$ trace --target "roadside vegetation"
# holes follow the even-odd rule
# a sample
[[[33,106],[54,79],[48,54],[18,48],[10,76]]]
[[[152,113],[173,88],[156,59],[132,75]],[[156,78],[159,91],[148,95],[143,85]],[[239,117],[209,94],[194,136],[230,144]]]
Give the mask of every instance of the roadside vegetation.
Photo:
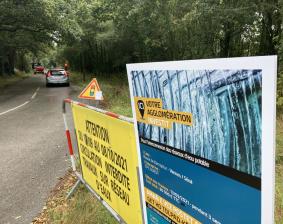
[[[14,75],[10,76],[0,76],[0,90],[5,88],[6,87],[15,83],[31,76],[31,73],[28,73],[20,71],[16,71]]]
[[[33,220],[32,224],[77,224],[119,224],[100,203],[83,185],[79,186],[73,196],[68,200],[66,198],[67,194],[77,180],[75,176],[70,169],[69,171],[65,176],[60,179],[50,194],[50,196],[40,215]]]
[[[276,224],[282,224],[283,222],[283,120],[278,119],[277,121],[276,148],[276,190],[275,201],[276,205],[275,210],[275,216]]]

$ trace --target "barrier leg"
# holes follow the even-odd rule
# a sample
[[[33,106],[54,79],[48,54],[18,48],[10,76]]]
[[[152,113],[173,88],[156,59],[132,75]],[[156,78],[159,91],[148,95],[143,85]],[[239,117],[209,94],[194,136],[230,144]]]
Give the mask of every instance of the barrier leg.
[[[79,178],[68,194],[66,198],[66,199],[70,199],[74,193],[75,191],[78,187],[81,182]]]

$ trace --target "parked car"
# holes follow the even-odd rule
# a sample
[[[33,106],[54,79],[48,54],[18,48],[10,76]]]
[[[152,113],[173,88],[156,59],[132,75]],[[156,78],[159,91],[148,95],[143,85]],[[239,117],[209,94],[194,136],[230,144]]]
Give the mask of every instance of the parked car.
[[[44,73],[44,68],[45,70],[44,66],[39,65],[34,67],[34,71],[35,75],[37,73]]]
[[[46,74],[46,87],[53,85],[63,85],[68,86],[70,85],[69,78],[69,73],[63,69],[58,69],[59,68],[55,69],[50,69]]]

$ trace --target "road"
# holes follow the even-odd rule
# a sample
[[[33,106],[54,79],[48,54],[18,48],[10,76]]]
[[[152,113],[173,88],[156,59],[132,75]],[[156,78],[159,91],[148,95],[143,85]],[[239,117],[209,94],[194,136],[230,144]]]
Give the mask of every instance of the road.
[[[27,223],[31,223],[32,219],[41,211],[45,203],[49,193],[58,181],[59,177],[63,176],[70,165],[69,158],[67,152],[67,146],[62,117],[62,100],[74,94],[73,88],[65,87],[45,88],[44,75],[36,75],[0,91],[0,198],[0,224]]]

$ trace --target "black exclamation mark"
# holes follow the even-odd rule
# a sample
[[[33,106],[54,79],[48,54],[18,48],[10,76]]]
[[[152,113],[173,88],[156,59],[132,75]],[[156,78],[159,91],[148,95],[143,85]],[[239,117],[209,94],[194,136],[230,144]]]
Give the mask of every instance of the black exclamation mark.
[[[138,100],[138,103],[137,101],[139,111],[142,117],[142,119],[144,119],[143,116],[144,116],[145,108],[144,102],[142,100]]]

